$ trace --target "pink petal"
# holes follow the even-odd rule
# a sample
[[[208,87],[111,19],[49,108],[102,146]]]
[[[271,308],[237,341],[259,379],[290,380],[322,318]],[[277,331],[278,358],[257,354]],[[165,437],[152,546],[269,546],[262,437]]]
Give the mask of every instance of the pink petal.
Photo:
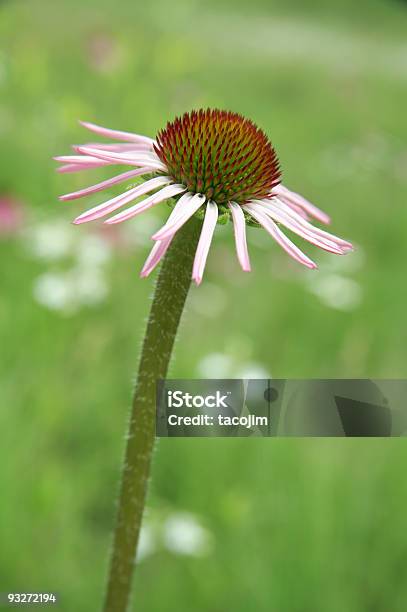
[[[201,283],[214,231],[216,227],[218,216],[218,208],[216,203],[212,201],[208,201],[200,237],[197,248],[194,260],[192,277],[198,286]]]
[[[183,214],[183,211],[186,203],[190,201],[193,197],[193,194],[189,193],[185,193],[185,194],[181,196],[179,200],[176,203],[167,220],[166,224],[171,223],[181,215]]]
[[[271,219],[266,215],[256,210],[250,205],[245,205],[244,209],[248,211],[280,245],[289,255],[300,263],[308,267],[314,269],[318,266],[300,250],[295,244],[291,242]]]
[[[180,198],[175,205],[162,229],[166,228],[168,226],[172,225],[174,221],[183,215],[184,207],[191,201],[193,197],[193,193],[184,193]]]
[[[127,220],[141,213],[164,200],[174,196],[186,190],[185,186],[178,184],[168,185],[153,195],[130,208],[112,217],[105,221],[106,224],[116,224]]]
[[[151,251],[149,256],[146,261],[141,272],[142,277],[148,276],[162,258],[167,250],[175,235],[173,233],[169,238],[160,241],[156,241],[154,246]],[[170,216],[174,219],[178,216],[186,201],[189,201],[193,196],[190,194],[184,194],[175,205]]]
[[[72,164],[91,168],[92,167],[96,168],[101,166],[110,165],[111,162],[101,159],[102,158],[86,155],[80,155],[76,156],[73,155],[69,156],[57,156],[53,158],[56,161],[61,162],[67,164]]]
[[[305,220],[308,221],[310,220],[310,216],[300,207],[290,201],[291,202],[284,204],[290,208],[290,210]],[[273,195],[272,199],[276,199],[278,195]],[[279,199],[282,203],[281,197],[281,195]]]
[[[147,277],[154,269],[159,263],[165,254],[174,236],[172,236],[162,241],[156,241],[146,261],[145,262],[140,274],[141,277]]]
[[[156,154],[151,152],[129,153],[125,154],[106,151],[89,147],[78,147],[78,150],[85,155],[92,156],[96,158],[115,163],[119,163],[140,166],[150,166],[158,169],[159,170],[166,171],[165,165],[161,162]]]
[[[109,138],[121,140],[130,141],[151,143],[155,142],[151,138],[144,136],[131,133],[123,131],[113,130],[88,122],[80,121],[79,123],[84,127],[98,134]]]
[[[94,220],[104,216],[122,206],[142,195],[172,180],[168,177],[158,177],[148,181],[129,190],[123,194],[121,194],[83,213],[74,220],[74,224],[79,224]]]
[[[153,150],[152,147],[147,144],[143,143],[117,143],[113,144],[101,143],[84,143],[86,144],[72,145],[72,149],[77,152],[83,147],[87,147],[95,149],[99,149],[107,151],[118,152],[150,152]]]
[[[60,196],[59,198],[61,201],[65,201],[77,199],[88,195],[108,188],[113,185],[123,182],[133,177],[138,176],[152,172],[152,168],[139,168],[141,169],[132,170],[118,175],[110,179],[106,180],[94,185],[75,192]]]
[[[72,173],[104,166],[112,165],[111,163],[107,162],[103,163],[101,163],[97,165],[93,164],[66,164],[57,168],[56,171],[59,173]]]
[[[317,236],[312,225],[309,224],[305,221],[301,224],[275,205],[270,201],[265,201],[257,200],[249,204],[257,210],[266,214],[277,222],[282,224],[295,233],[313,244],[323,249],[336,254],[342,255],[344,252],[341,247],[340,247],[331,240],[325,238],[321,238]]]
[[[329,224],[331,220],[329,216],[314,205],[308,201],[299,194],[288,189],[284,185],[280,184],[272,188],[274,193],[282,197],[285,201],[293,203],[298,206],[304,210],[313,217],[325,224]]]
[[[156,233],[151,237],[155,240],[161,240],[170,236],[171,235],[176,233],[189,218],[193,216],[198,209],[202,206],[206,199],[204,195],[200,194],[195,194],[190,199],[187,204],[182,207],[176,215],[173,216],[174,210],[166,224]]]
[[[315,235],[323,239],[325,242],[332,243],[337,246],[343,251],[353,250],[353,247],[351,243],[337,236],[307,222],[292,209],[291,206],[279,198],[274,198],[271,200],[266,201],[275,207],[275,202],[278,202],[278,207],[282,209],[289,217],[295,220],[300,225],[305,228],[310,230]]]
[[[246,236],[246,223],[243,211],[240,205],[235,202],[229,202],[229,207],[231,211],[233,220],[236,249],[239,262],[243,270],[248,272],[251,271],[250,261],[248,252]]]

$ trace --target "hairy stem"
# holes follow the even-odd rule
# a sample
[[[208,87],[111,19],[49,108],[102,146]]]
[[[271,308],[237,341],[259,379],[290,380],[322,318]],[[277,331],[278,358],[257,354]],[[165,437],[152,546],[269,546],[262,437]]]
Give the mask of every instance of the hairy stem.
[[[138,541],[144,508],[155,435],[155,419],[156,381],[166,377],[176,335],[190,285],[193,260],[200,232],[201,223],[193,217],[176,235],[167,252],[162,264],[157,281],[143,345],[134,395],[127,439],[127,444],[123,466],[119,501],[104,612],[124,612],[128,609]]]

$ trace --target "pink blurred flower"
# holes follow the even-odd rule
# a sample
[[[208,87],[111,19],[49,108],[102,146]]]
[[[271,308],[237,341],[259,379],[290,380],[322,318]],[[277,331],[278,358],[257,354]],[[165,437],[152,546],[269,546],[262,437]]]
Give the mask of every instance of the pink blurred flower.
[[[101,73],[109,73],[114,71],[119,66],[121,54],[116,41],[113,37],[105,33],[95,33],[87,39],[87,51],[89,62],[95,70]]]
[[[107,219],[105,223],[116,224],[130,219],[170,198],[177,200],[165,225],[152,236],[155,244],[142,269],[141,276],[148,276],[163,257],[177,232],[192,216],[197,215],[204,219],[191,276],[197,284],[201,283],[210,246],[217,223],[232,218],[238,259],[244,271],[251,271],[246,236],[246,225],[262,226],[290,256],[308,268],[317,268],[316,264],[295,245],[281,230],[282,226],[322,249],[340,255],[353,250],[350,243],[311,224],[310,217],[325,224],[331,222],[328,216],[297,193],[291,191],[280,183],[280,171],[276,153],[267,136],[250,121],[235,113],[216,110],[201,110],[187,113],[169,124],[154,139],[127,132],[112,130],[89,123],[81,125],[98,134],[121,142],[114,144],[87,144],[73,147],[76,155],[55,157],[64,164],[58,170],[63,173],[114,165],[129,165],[132,169],[92,186],[60,197],[65,201],[86,196],[138,177],[147,177],[144,182],[88,210],[75,219],[74,223],[79,224],[102,218],[143,196],[147,197]]]
[[[23,224],[25,215],[24,214],[24,207],[21,201],[10,195],[0,195],[0,236],[6,237],[16,234],[21,228]]]

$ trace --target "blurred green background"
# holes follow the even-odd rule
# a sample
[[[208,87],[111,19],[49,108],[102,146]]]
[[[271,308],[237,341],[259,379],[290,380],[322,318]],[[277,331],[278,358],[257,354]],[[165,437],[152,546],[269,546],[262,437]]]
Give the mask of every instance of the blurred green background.
[[[0,285],[0,425],[2,436],[0,451],[0,590],[56,590],[62,611],[98,611],[103,593],[124,435],[137,359],[153,281],[138,279],[138,272],[150,248],[149,237],[168,212],[156,209],[114,231],[95,226],[72,227],[69,220],[102,197],[88,198],[88,202],[60,203],[57,196],[108,176],[108,171],[57,176],[50,156],[69,152],[69,144],[91,140],[76,119],[152,135],[175,115],[197,107],[229,108],[250,117],[269,134],[280,156],[284,182],[332,214],[334,232],[357,244],[356,252],[341,259],[302,244],[321,266],[318,273],[300,268],[263,231],[249,230],[252,274],[239,272],[230,226],[218,229],[202,287],[192,289],[171,371],[173,377],[402,377],[406,375],[407,327],[405,323],[407,74],[407,4],[399,0],[324,1],[242,0],[185,0],[138,2],[10,0],[0,3]],[[157,444],[135,591],[134,610],[153,611],[360,612],[406,610],[406,444],[401,440],[170,440]]]

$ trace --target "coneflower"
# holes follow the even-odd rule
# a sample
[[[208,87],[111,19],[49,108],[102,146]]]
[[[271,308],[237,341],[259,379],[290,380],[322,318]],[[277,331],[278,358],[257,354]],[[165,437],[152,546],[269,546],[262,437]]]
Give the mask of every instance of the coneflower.
[[[119,141],[111,144],[87,144],[74,147],[75,155],[55,158],[62,163],[59,172],[71,172],[113,165],[127,166],[126,171],[100,183],[63,196],[61,200],[72,200],[102,191],[115,185],[130,183],[124,192],[101,203],[77,217],[73,223],[79,224],[104,218],[106,224],[122,223],[168,200],[173,208],[164,226],[152,235],[155,244],[141,271],[141,276],[146,276],[162,261],[157,281],[141,355],[128,432],[104,612],[125,612],[128,608],[137,547],[144,507],[155,434],[156,383],[166,377],[175,339],[192,278],[197,284],[201,282],[211,242],[217,223],[233,222],[237,255],[243,271],[250,271],[246,232],[247,225],[262,227],[297,261],[312,269],[317,265],[284,234],[283,227],[323,249],[336,254],[344,254],[353,248],[351,244],[312,224],[310,219],[329,224],[329,217],[309,202],[280,183],[280,171],[276,153],[267,136],[250,121],[235,113],[217,110],[200,110],[187,113],[171,122],[153,139],[127,132],[111,130],[88,123],[81,124],[96,134]],[[134,185],[139,176],[144,182]]]
[[[77,155],[54,158],[64,164],[59,168],[59,172],[70,172],[111,165],[122,165],[136,167],[110,179],[76,192],[61,196],[61,200],[73,200],[143,176],[147,178],[144,182],[86,211],[75,219],[74,223],[79,224],[107,217],[104,223],[115,224],[128,220],[171,198],[176,203],[165,225],[152,236],[156,242],[141,272],[141,276],[148,276],[161,260],[179,229],[195,214],[203,218],[201,234],[194,261],[192,276],[197,284],[201,282],[211,242],[218,220],[225,222],[230,216],[233,221],[237,255],[243,271],[251,271],[246,236],[246,224],[262,226],[295,260],[310,268],[317,268],[316,264],[283,233],[282,226],[324,250],[337,254],[344,254],[353,248],[350,243],[310,223],[310,217],[325,224],[330,222],[329,216],[304,198],[281,184],[279,164],[275,150],[266,135],[249,120],[236,113],[210,109],[189,112],[171,122],[153,139],[135,134],[108,129],[88,123],[81,124],[97,134],[121,141],[116,144],[88,144],[74,147]],[[130,206],[125,207],[143,196],[147,197]]]

